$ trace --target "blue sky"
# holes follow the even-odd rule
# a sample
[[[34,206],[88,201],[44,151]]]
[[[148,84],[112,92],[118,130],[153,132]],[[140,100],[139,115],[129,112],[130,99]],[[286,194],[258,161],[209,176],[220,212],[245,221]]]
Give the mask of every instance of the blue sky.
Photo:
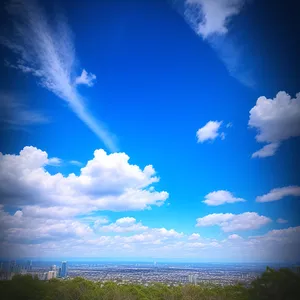
[[[88,257],[161,258],[202,261],[265,261],[300,260],[296,250],[299,245],[299,177],[297,173],[300,129],[300,99],[297,81],[294,34],[299,27],[284,24],[277,30],[278,15],[274,12],[263,22],[264,11],[269,8],[256,1],[191,0],[187,1],[117,1],[57,2],[55,6],[42,1],[36,2],[11,1],[1,13],[5,19],[0,41],[2,58],[0,91],[1,109],[1,168],[0,173],[2,248],[7,250],[0,256],[35,257]],[[254,13],[260,12],[257,21],[253,23]],[[271,36],[272,30],[278,32],[275,38]]]

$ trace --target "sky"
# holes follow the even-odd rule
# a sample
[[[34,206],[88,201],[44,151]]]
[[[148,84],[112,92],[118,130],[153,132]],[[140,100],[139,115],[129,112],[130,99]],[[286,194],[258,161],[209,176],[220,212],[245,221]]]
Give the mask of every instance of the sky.
[[[300,28],[295,1],[200,0],[134,1],[41,1],[9,0],[0,9],[0,58],[0,198],[0,258],[64,259],[81,258],[85,259],[162,260],[209,262],[299,262],[300,220],[299,216],[300,202],[299,148],[300,124],[300,63],[298,56],[300,45]]]

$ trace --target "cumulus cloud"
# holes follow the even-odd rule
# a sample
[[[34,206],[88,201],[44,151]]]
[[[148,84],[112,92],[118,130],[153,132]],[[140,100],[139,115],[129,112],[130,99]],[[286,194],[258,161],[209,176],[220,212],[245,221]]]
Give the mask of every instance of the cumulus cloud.
[[[10,49],[16,56],[16,63],[7,64],[25,73],[30,74],[37,78],[39,84],[53,93],[61,99],[65,101],[77,116],[98,136],[111,151],[116,151],[116,145],[112,134],[105,129],[103,125],[93,117],[87,108],[83,97],[76,89],[76,84],[84,84],[91,86],[95,78],[95,74],[89,74],[84,70],[80,76],[74,79],[75,69],[76,58],[71,31],[66,22],[62,16],[56,18],[55,22],[50,22],[42,8],[37,5],[36,1],[32,0],[11,0],[7,7],[7,11],[13,19],[13,31],[7,34],[8,38],[1,38],[0,43]]]
[[[198,240],[200,238],[200,234],[196,233],[191,234],[188,238],[188,240],[192,241],[193,240]]]
[[[272,221],[267,217],[261,216],[254,212],[244,212],[246,213],[239,214],[223,213],[219,213],[211,214],[196,220],[197,221],[196,226],[199,227],[213,226],[216,225],[220,227],[222,231],[227,232],[241,230],[250,230],[257,229]]]
[[[76,77],[75,82],[78,85],[82,84],[87,86],[90,87],[94,85],[94,80],[96,79],[96,75],[92,74],[93,73],[88,73],[84,68],[80,76]]]
[[[290,196],[297,197],[299,197],[300,195],[300,186],[286,186],[288,187],[276,188],[272,190],[268,193],[264,195],[260,196],[259,195],[256,199],[257,202],[269,202],[281,200],[282,198]]]
[[[272,156],[275,154],[278,149],[280,145],[279,143],[271,143],[264,146],[260,149],[252,154],[252,158],[260,157],[261,158]]]
[[[224,64],[231,75],[237,79],[243,84],[249,86],[254,86],[254,81],[250,68],[245,67],[244,54],[244,49],[232,32],[232,21],[235,16],[239,15],[243,8],[246,1],[244,0],[174,0],[173,3],[185,20],[199,37],[209,43],[209,44]]]
[[[231,234],[233,235],[229,235],[228,238],[230,240],[238,240],[242,239],[242,237],[236,234]]]
[[[84,220],[92,222],[90,221],[94,221],[94,227],[103,226],[101,225],[109,223],[109,219],[107,217],[103,216],[99,217],[89,218],[84,218]],[[82,222],[82,217],[81,220]]]
[[[68,253],[68,247],[72,248],[71,256],[77,253],[90,256],[98,248],[98,255],[100,250],[105,249],[109,254],[114,253],[116,249],[124,248],[129,249],[139,249],[144,246],[160,245],[162,244],[167,245],[183,237],[183,233],[178,232],[173,229],[159,228],[149,228],[145,226],[143,228],[139,228],[142,232],[138,234],[129,235],[118,235],[130,232],[127,230],[119,230],[109,231],[109,233],[114,232],[119,234],[117,235],[101,235],[100,230],[95,230],[95,226],[102,222],[101,218],[92,221],[93,225],[84,222],[84,218],[77,220],[73,218],[71,214],[65,214],[64,218],[58,219],[54,217],[60,212],[57,210],[52,210],[52,215],[44,212],[26,208],[15,212],[14,215],[4,211],[3,206],[0,206],[0,225],[1,229],[0,242],[1,246],[6,245],[0,249],[0,253],[6,257],[13,251],[19,251],[18,256],[23,255],[34,255],[34,249],[39,255],[46,256],[49,254],[59,255]],[[126,217],[117,220],[114,224],[124,229],[137,224],[134,218]],[[4,250],[9,251],[6,254]]]
[[[261,259],[272,256],[273,259],[279,261],[285,261],[292,262],[299,261],[300,233],[300,226],[295,227],[290,227],[286,229],[272,230],[261,236],[250,237],[246,244],[249,246],[249,250],[255,249],[260,252]]]
[[[16,243],[33,244],[51,240],[68,239],[84,237],[92,234],[92,230],[89,226],[73,220],[67,219],[68,220],[63,219],[59,220],[51,218],[34,218],[37,216],[25,214],[21,211],[17,211],[13,216],[3,210],[3,207],[0,211],[0,227],[2,231],[2,237],[1,242],[8,241],[12,243]]]
[[[151,184],[159,181],[154,169],[150,164],[143,169],[136,165],[132,165],[128,162],[129,158],[125,153],[114,153],[109,155],[102,149],[94,151],[94,156],[80,171],[80,175],[70,174],[66,176],[60,173],[52,175],[45,170],[45,166],[49,163],[48,154],[40,149],[30,146],[23,149],[18,155],[0,154],[0,192],[5,204],[13,205],[17,206],[26,205],[61,207],[75,207],[80,209],[84,212],[102,210],[124,211],[125,210],[139,210],[146,209],[154,205],[161,206],[168,197],[168,192],[157,192],[154,188],[150,189]]]
[[[59,213],[59,209],[51,209],[45,215],[45,211],[39,211],[35,208],[27,209],[23,208],[11,213],[5,211],[3,205],[0,205],[0,255],[5,258],[24,257],[48,257],[59,258],[63,255],[69,257],[119,257],[122,250],[122,257],[143,258],[147,257],[160,258],[164,257],[173,258],[204,258],[211,261],[218,261],[222,258],[238,261],[252,260],[269,261],[294,261],[299,260],[299,226],[281,230],[272,230],[261,236],[253,236],[242,238],[235,234],[231,234],[227,239],[220,241],[216,239],[200,237],[197,233],[188,236],[174,229],[160,228],[147,228],[138,233],[125,231],[119,232],[100,232],[96,227],[97,220],[99,220],[99,226],[110,223],[106,217],[92,215],[78,219],[74,219],[73,212],[66,212],[55,219]],[[134,217],[124,217],[110,224],[119,224],[126,227],[137,223]]]
[[[251,128],[255,128],[257,130],[256,141],[260,143],[269,143],[251,156],[256,157],[265,157],[274,155],[281,142],[282,142],[290,138],[300,136],[300,93],[296,94],[296,98],[293,98],[284,91],[280,91],[275,97],[274,99],[267,99],[266,97],[262,96],[258,98],[255,106],[250,111],[250,115],[248,124]]]
[[[215,191],[210,193],[205,196],[205,200],[201,202],[211,206],[216,206],[228,203],[245,202],[246,200],[239,198],[234,197],[232,193],[228,191],[222,190],[218,190],[220,191]]]
[[[196,132],[197,140],[198,143],[202,143],[208,140],[213,140],[217,138],[219,136],[223,139],[225,138],[224,134],[219,132],[220,126],[222,125],[222,121],[209,121],[201,128]]]
[[[103,226],[97,228],[101,231],[108,232],[116,232],[118,233],[125,232],[144,231],[148,229],[148,227],[141,224],[143,223],[139,222],[136,222],[136,219],[132,217],[125,217],[123,218],[118,219],[115,223],[113,223]]]

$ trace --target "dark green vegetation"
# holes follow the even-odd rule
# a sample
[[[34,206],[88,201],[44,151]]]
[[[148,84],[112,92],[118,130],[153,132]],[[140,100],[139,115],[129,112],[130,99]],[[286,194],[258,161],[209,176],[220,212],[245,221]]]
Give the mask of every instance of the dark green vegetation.
[[[224,287],[201,285],[185,285],[174,287],[170,287],[160,284],[156,284],[147,287],[133,284],[119,285],[115,283],[109,282],[103,284],[89,281],[82,278],[78,278],[63,281],[55,279],[48,281],[40,281],[31,277],[30,275],[20,276],[16,276],[10,281],[0,281],[0,296],[2,300],[12,300],[16,299],[29,300],[140,300],[199,300],[232,300],[237,299],[242,300],[267,299],[278,300],[276,299],[296,300],[300,300],[300,276],[287,269],[281,269],[278,271],[268,268],[260,277],[253,281],[250,288],[246,288],[241,285],[229,286]]]

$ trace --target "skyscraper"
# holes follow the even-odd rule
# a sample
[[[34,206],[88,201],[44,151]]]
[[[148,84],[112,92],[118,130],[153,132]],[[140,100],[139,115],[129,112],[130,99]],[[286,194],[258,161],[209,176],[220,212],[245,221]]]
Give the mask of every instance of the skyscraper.
[[[32,269],[32,261],[30,260],[28,260],[26,265],[26,269],[27,271],[31,271]]]
[[[61,267],[61,277],[67,277],[67,271],[68,273],[67,266],[67,262],[65,261],[63,261]]]
[[[52,265],[50,268],[51,271],[56,271],[57,270],[56,265]]]
[[[9,270],[10,272],[14,273],[16,270],[16,262],[17,261],[14,260],[10,261]]]

